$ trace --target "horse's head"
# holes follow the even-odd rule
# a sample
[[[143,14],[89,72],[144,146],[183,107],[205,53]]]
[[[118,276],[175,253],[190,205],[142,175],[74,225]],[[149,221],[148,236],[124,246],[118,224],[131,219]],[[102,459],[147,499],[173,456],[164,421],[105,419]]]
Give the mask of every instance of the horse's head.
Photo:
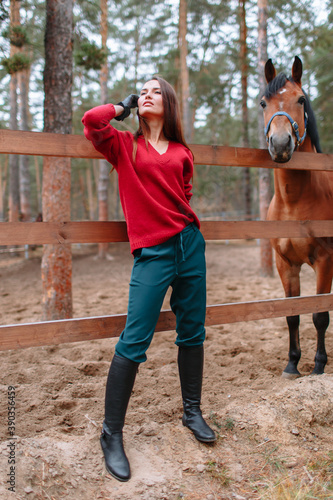
[[[265,68],[265,75],[268,85],[262,98],[260,104],[263,108],[265,125],[265,133],[269,152],[273,161],[280,163],[284,163],[289,161],[295,149],[302,144],[306,136],[307,120],[307,115],[305,109],[307,98],[301,87],[302,67],[302,62],[296,55],[292,69],[292,77],[288,78],[283,72],[276,76],[276,70],[270,58],[266,63]]]

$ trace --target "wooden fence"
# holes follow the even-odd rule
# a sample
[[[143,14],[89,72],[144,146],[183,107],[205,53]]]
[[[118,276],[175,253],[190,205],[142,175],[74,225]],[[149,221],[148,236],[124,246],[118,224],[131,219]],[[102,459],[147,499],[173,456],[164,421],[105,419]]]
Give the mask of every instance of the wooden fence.
[[[126,314],[108,316],[0,326],[0,350],[4,350],[114,337],[118,337],[125,325]],[[125,222],[97,222],[29,223],[0,223],[0,245],[98,243],[128,241]],[[211,305],[207,306],[206,326],[317,312],[333,310],[333,294],[324,295]],[[333,237],[333,221],[238,221],[216,221],[202,222],[202,232],[205,240],[212,240],[284,237]],[[78,158],[103,158],[83,136],[0,130],[0,153]],[[191,145],[195,163],[222,166],[276,168],[279,166],[271,160],[266,150],[215,146]],[[283,168],[306,170],[326,170],[333,171],[333,155],[297,152]],[[161,312],[156,331],[175,330],[175,319],[171,310]]]

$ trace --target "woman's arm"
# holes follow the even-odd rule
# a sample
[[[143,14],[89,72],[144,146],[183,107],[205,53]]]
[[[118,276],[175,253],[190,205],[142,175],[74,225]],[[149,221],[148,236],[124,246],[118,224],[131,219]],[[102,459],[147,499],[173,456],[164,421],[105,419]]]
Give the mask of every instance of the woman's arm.
[[[131,111],[131,109],[138,107],[138,102],[139,96],[135,94],[131,94],[122,101],[118,103],[123,109],[121,114],[116,116],[116,120],[121,121],[122,121],[130,115]]]
[[[119,121],[123,121],[127,117],[130,115],[131,109],[138,107],[138,102],[139,96],[135,94],[131,94],[116,105],[109,104],[98,106],[86,112],[82,119],[85,128],[93,127],[95,129],[102,129],[114,118]]]
[[[122,114],[124,109],[119,105],[107,104],[92,108],[84,114],[82,121],[84,128],[84,134],[87,139],[91,141],[96,150],[102,153],[108,161],[114,165],[117,159],[119,148],[119,132],[109,122],[118,115]]]
[[[130,113],[131,108],[137,107],[138,96],[132,94],[116,105],[108,104],[95,107],[85,113],[82,119],[84,127],[84,133],[87,139],[91,141],[96,150],[102,153],[109,162],[116,166],[120,149],[120,136],[123,137],[122,144],[125,137],[121,136],[126,132],[121,132],[114,128],[109,122],[113,119],[120,121],[124,120]]]
[[[183,174],[184,182],[184,190],[186,199],[187,199],[189,203],[192,197],[192,185],[191,181],[193,176],[193,158],[192,153],[188,150],[187,149],[188,158],[185,159],[184,166]]]
[[[114,105],[115,111],[116,115],[115,113],[115,118],[118,117],[123,114],[124,110],[124,107],[120,105]]]
[[[82,118],[82,122],[84,126],[84,132],[87,138],[91,140],[87,134],[92,130],[96,130],[103,129],[106,127],[110,127],[110,122],[117,114],[121,114],[123,110],[121,106],[110,104],[103,105],[97,106],[87,111]]]

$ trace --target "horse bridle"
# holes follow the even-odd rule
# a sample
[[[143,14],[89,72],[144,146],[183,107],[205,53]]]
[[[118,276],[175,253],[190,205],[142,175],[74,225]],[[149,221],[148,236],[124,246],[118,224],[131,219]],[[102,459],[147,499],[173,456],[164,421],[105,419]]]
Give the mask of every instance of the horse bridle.
[[[303,142],[306,136],[307,130],[307,119],[308,117],[306,111],[304,114],[304,122],[305,130],[303,135],[300,139],[299,130],[299,128],[297,122],[293,120],[291,116],[287,113],[283,111],[281,111],[273,114],[265,128],[265,134],[267,143],[269,141],[268,136],[268,134],[272,120],[277,116],[283,116],[287,117],[290,122],[295,134],[297,141],[297,147],[301,145]]]

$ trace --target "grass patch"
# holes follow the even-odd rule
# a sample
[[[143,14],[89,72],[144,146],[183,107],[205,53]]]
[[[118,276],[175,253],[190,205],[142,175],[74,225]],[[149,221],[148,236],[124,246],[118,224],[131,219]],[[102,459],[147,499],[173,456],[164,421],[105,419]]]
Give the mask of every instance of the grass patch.
[[[228,417],[225,422],[225,428],[226,430],[230,430],[230,431],[234,429],[235,425],[235,423],[234,419],[233,419],[229,417]]]
[[[218,480],[220,485],[225,487],[229,485],[231,481],[231,479],[229,476],[228,470],[222,462],[210,461],[205,465],[207,465],[206,472],[208,474],[212,477]]]
[[[284,465],[284,459],[271,456],[275,450],[274,448],[266,460],[263,470],[268,463],[270,466],[270,473],[265,475],[260,478],[260,485],[252,484],[255,491],[255,498],[259,500],[326,500],[333,499],[333,451],[327,454],[308,461],[306,465],[296,467],[288,470]]]
[[[211,422],[217,427],[219,431],[223,430],[229,431],[233,430],[235,426],[235,422],[233,418],[229,417],[226,418],[224,422],[220,422],[217,418],[217,414],[215,412],[211,412],[209,417]]]

